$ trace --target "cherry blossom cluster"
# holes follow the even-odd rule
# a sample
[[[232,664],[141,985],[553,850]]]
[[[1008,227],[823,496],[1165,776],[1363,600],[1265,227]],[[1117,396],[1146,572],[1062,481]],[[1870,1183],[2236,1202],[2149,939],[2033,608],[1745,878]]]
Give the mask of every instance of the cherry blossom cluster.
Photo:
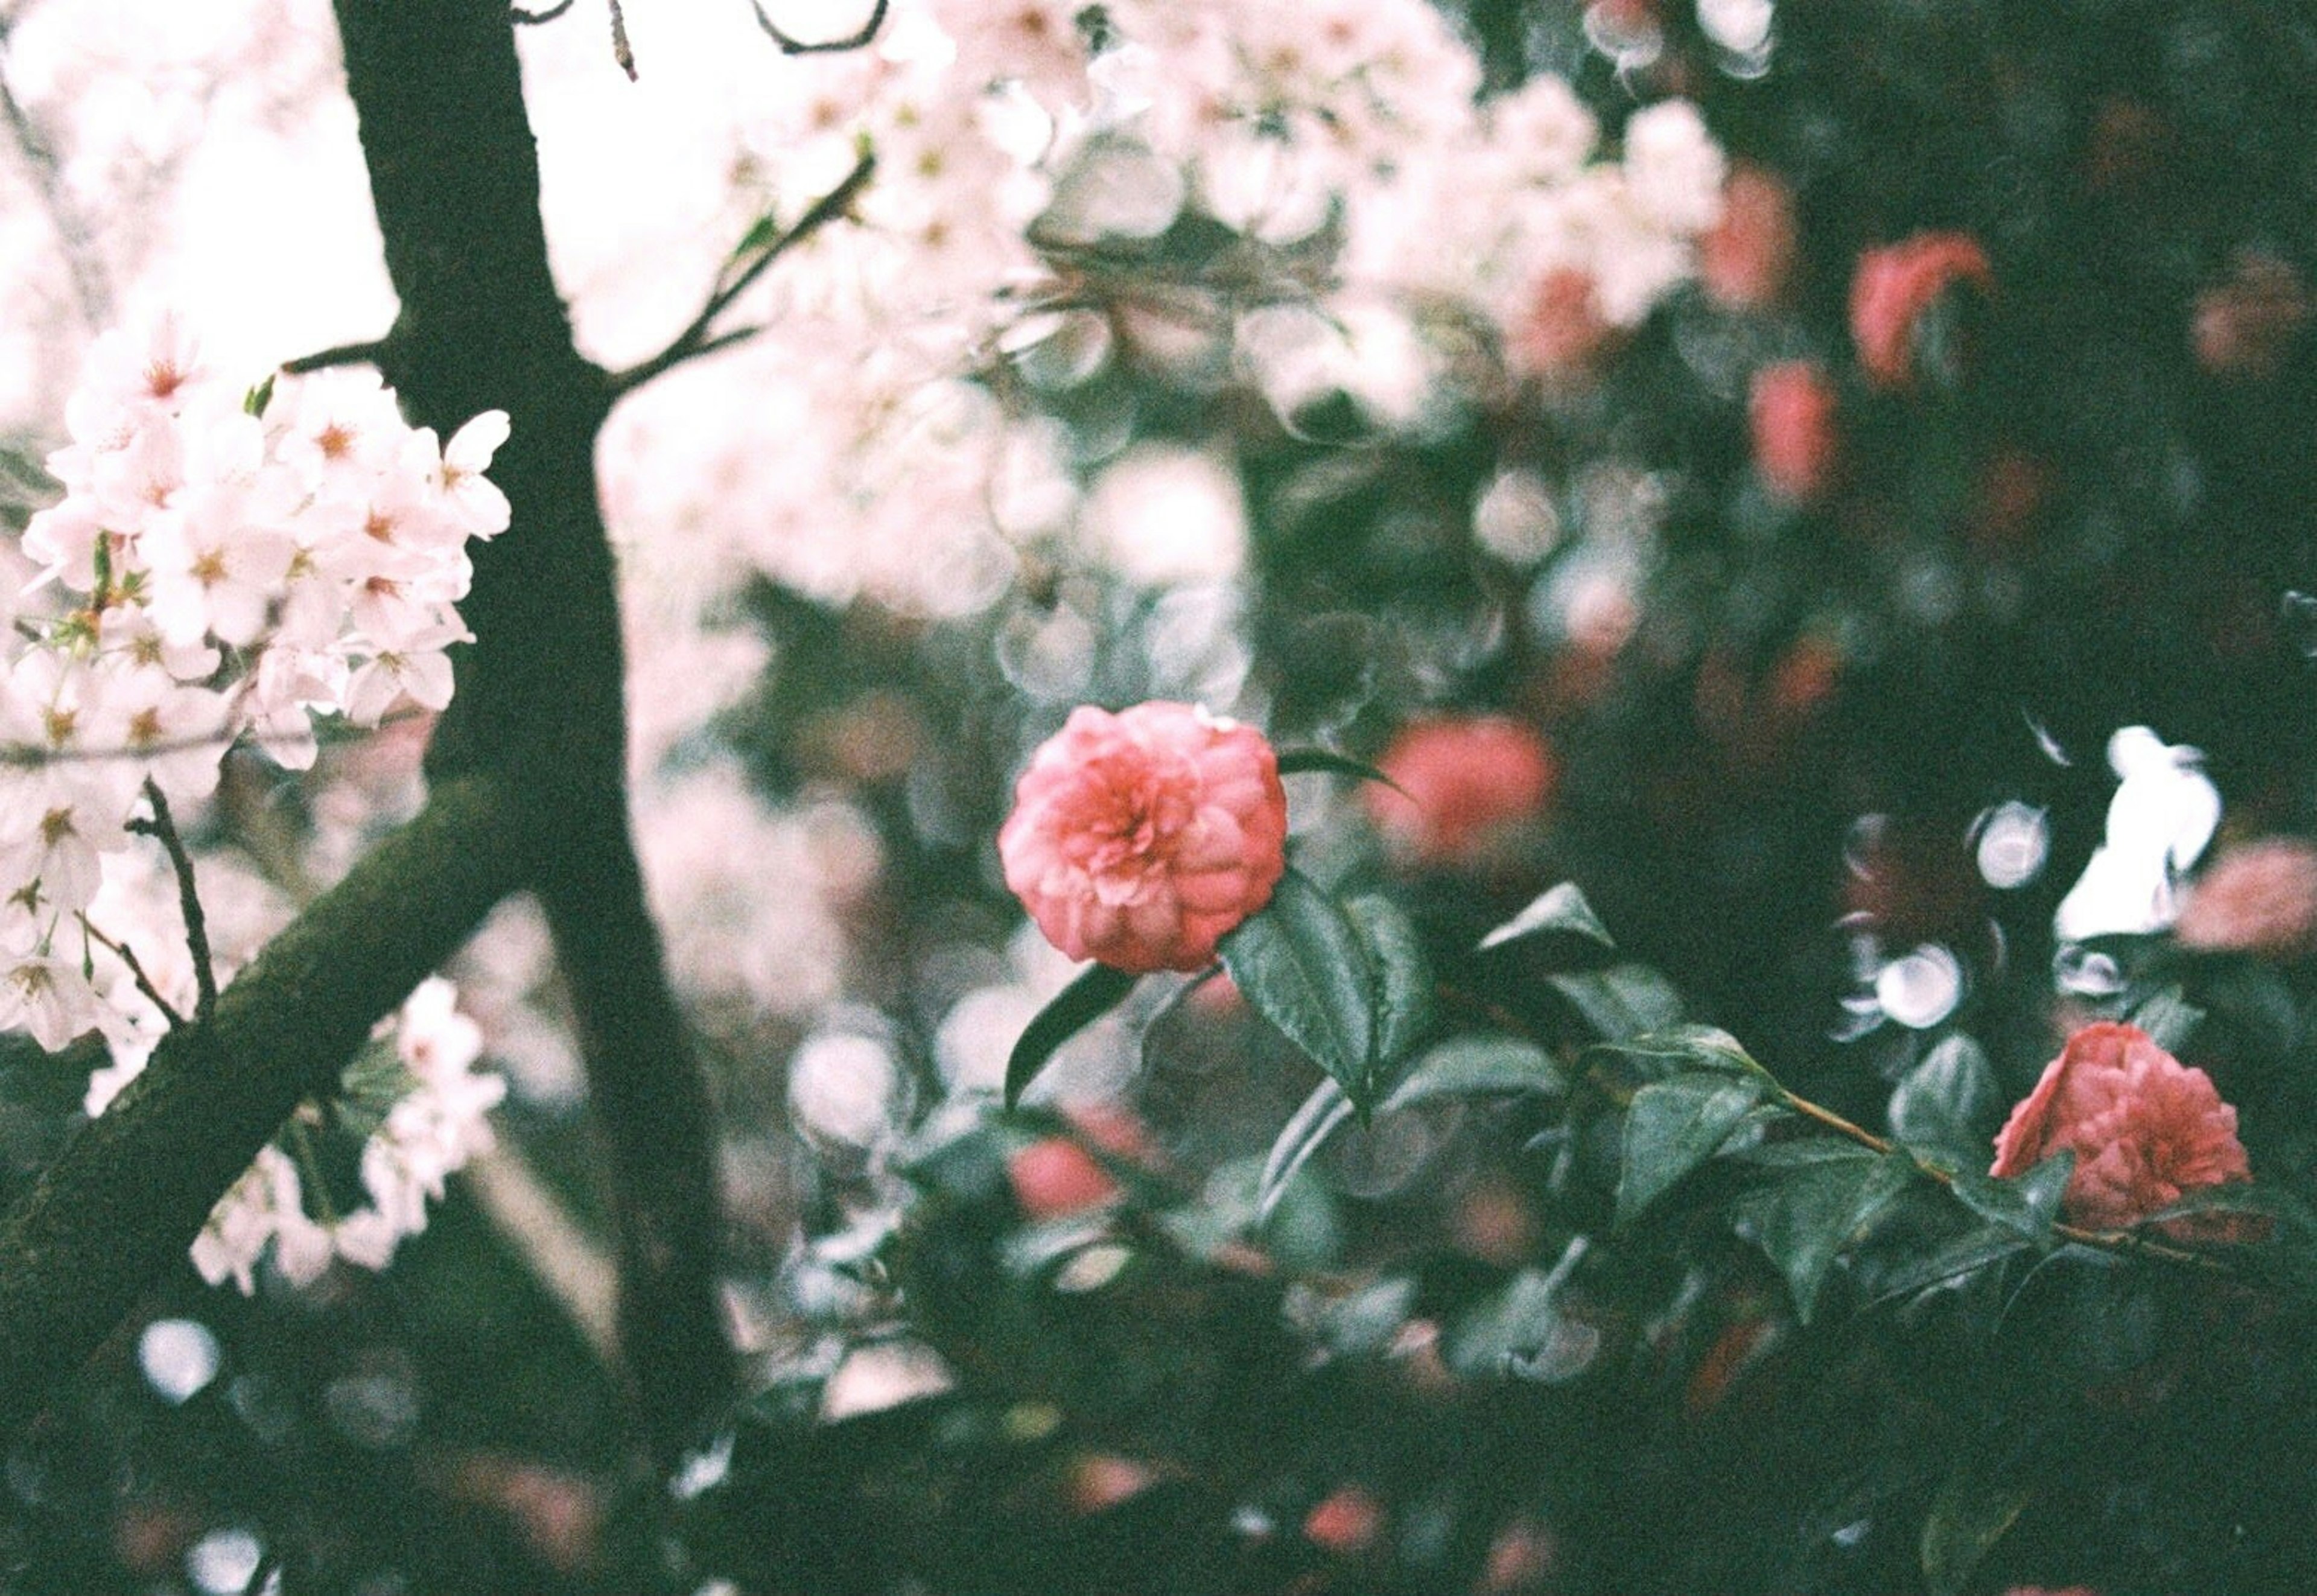
[[[365,1059],[348,1074],[346,1093],[325,1115],[306,1107],[218,1202],[190,1251],[198,1271],[213,1286],[232,1278],[246,1295],[254,1290],[256,1268],[270,1244],[278,1271],[293,1286],[311,1285],[336,1257],[373,1270],[386,1267],[402,1239],[425,1229],[428,1201],[443,1196],[446,1178],[496,1144],[487,1116],[506,1094],[504,1078],[476,1067],[482,1053],[482,1031],[459,1010],[452,983],[436,977],[422,983],[380,1034],[393,1036],[393,1056]],[[345,1125],[377,1122],[362,1144],[359,1165],[366,1205],[337,1212],[317,1160],[317,1144]],[[97,1115],[144,1066],[144,1053],[125,1053],[117,1064],[93,1076],[84,1107]]]
[[[1478,55],[1427,0],[1331,0],[1315,7],[1239,6],[1210,0],[1128,0],[1094,11],[1058,0],[894,0],[871,45],[785,62],[788,79],[744,127],[743,185],[778,225],[795,225],[872,155],[875,167],[840,212],[789,247],[750,306],[767,331],[734,381],[763,359],[783,381],[747,383],[748,428],[702,461],[695,428],[657,427],[644,407],[622,417],[608,460],[614,498],[630,495],[622,473],[695,486],[649,511],[711,532],[735,585],[755,571],[840,603],[862,594],[935,614],[980,610],[1006,592],[1020,555],[1105,558],[1087,490],[1104,461],[1040,415],[1042,392],[1083,381],[1128,343],[1136,360],[1251,379],[1283,413],[1340,390],[1388,426],[1416,422],[1456,364],[1431,328],[1491,327],[1514,372],[1563,381],[1583,372],[1697,268],[1698,241],[1722,214],[1727,164],[1692,105],[1676,100],[1642,108],[1609,139],[1564,81],[1548,76],[1484,101]],[[1194,214],[1222,222],[1248,240],[1228,284],[1104,282],[1104,273]]]
[[[335,370],[246,394],[209,368],[183,321],[166,312],[99,339],[65,414],[72,442],[49,460],[67,495],[29,524],[21,544],[37,574],[6,602],[14,624],[0,670],[0,1024],[24,1028],[51,1050],[93,1027],[117,1030],[130,1017],[99,1000],[91,973],[111,940],[88,914],[143,804],[206,797],[228,745],[246,735],[293,769],[313,763],[318,715],[371,727],[400,705],[439,711],[452,693],[447,647],[470,636],[455,611],[472,577],[465,542],[505,530],[509,505],[482,473],[508,431],[503,413],[479,415],[447,443],[406,424],[375,375]]]

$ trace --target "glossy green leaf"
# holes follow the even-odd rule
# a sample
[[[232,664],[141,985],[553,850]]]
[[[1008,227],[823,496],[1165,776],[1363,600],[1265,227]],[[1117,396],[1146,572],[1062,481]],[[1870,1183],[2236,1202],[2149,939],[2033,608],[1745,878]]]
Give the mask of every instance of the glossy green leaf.
[[[1894,1136],[1911,1149],[1927,1153],[1951,1166],[1967,1168],[1984,1163],[1990,1155],[1993,1137],[2007,1107],[1997,1079],[1981,1046],[1970,1037],[1957,1035],[1943,1039],[1900,1083],[1890,1101],[1889,1116]]]
[[[1623,1041],[1678,1024],[1683,1015],[1680,997],[1660,973],[1643,964],[1626,963],[1597,971],[1553,973],[1545,979],[1567,1000],[1602,1040]]]
[[[1076,978],[1030,1022],[1009,1055],[1004,1089],[1005,1103],[1010,1107],[1018,1103],[1022,1093],[1061,1045],[1091,1023],[1118,1006],[1133,988],[1137,976],[1097,964]]]
[[[1477,946],[1482,951],[1541,934],[1561,932],[1585,938],[1606,949],[1615,950],[1615,942],[1582,892],[1573,883],[1562,883],[1548,890],[1524,908],[1516,916],[1489,932]]]
[[[1738,1214],[1750,1235],[1785,1277],[1798,1320],[1809,1323],[1827,1276],[1838,1254],[1874,1221],[1919,1172],[1903,1153],[1879,1154],[1853,1143],[1821,1140],[1788,1145],[1813,1150],[1812,1158],[1792,1160],[1739,1205]]]
[[[1314,773],[1337,775],[1383,785],[1406,796],[1405,791],[1381,770],[1368,764],[1332,751],[1315,748],[1280,751],[1277,757],[1277,770],[1282,776]]]
[[[1965,1169],[1954,1171],[1951,1188],[1960,1200],[1980,1216],[2004,1226],[2036,1245],[2048,1245],[2060,1214],[2062,1197],[2077,1160],[2074,1152],[2064,1150],[2016,1178],[1999,1179]]]
[[[1278,1134],[1261,1172],[1257,1195],[1257,1221],[1267,1219],[1293,1179],[1329,1135],[1354,1114],[1354,1105],[1336,1080],[1323,1080]]]
[[[1942,1248],[1909,1261],[1874,1281],[1876,1303],[1884,1303],[1955,1281],[2029,1249],[2030,1242],[2011,1227],[1992,1223],[1979,1224]]]
[[[1616,1224],[1624,1229],[1650,1205],[1713,1153],[1759,1098],[1763,1083],[1750,1076],[1689,1075],[1653,1083],[1637,1091],[1627,1111],[1616,1198]]]
[[[1932,1596],[1960,1596],[1974,1570],[2016,1521],[2032,1496],[2033,1486],[1996,1470],[1982,1460],[1966,1460],[1952,1472],[1933,1501],[1921,1537],[1921,1565]]]
[[[2141,1002],[2131,1013],[2131,1022],[2147,1034],[2160,1047],[2176,1054],[2185,1048],[2206,1011],[2187,1001],[2183,990],[2176,985],[2161,989]]]
[[[1566,1082],[1552,1058],[1536,1045],[1509,1037],[1477,1036],[1456,1038],[1428,1050],[1382,1102],[1379,1112],[1387,1114],[1424,1102],[1464,1096],[1534,1092],[1558,1093],[1566,1090]]]
[[[1373,983],[1372,997],[1373,1050],[1364,1094],[1373,1098],[1431,1026],[1434,1014],[1434,979],[1415,927],[1399,906],[1380,895],[1366,895],[1351,900],[1343,906],[1368,955]]]
[[[1268,905],[1222,938],[1218,947],[1224,964],[1248,1004],[1322,1067],[1359,1107],[1368,1088],[1374,1050],[1373,982],[1364,938],[1337,902],[1292,867],[1281,879]]]
[[[1677,1026],[1647,1033],[1610,1045],[1614,1052],[1637,1056],[1671,1061],[1687,1069],[1720,1071],[1767,1077],[1767,1072],[1739,1042],[1727,1032],[1707,1026]]]

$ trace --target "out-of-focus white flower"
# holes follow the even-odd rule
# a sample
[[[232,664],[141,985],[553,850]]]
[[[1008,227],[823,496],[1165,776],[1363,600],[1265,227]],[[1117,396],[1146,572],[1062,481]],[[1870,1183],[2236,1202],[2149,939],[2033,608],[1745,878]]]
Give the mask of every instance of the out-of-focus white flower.
[[[1153,444],[1139,444],[1105,470],[1087,498],[1084,513],[1094,543],[1105,560],[1129,579],[1153,587],[1221,579],[1236,575],[1246,559],[1246,513],[1237,478],[1208,452]]]
[[[2064,943],[2100,935],[2149,933],[2168,928],[2179,913],[2179,876],[2200,856],[2217,827],[2222,806],[2218,791],[2204,774],[2201,751],[2184,745],[2169,745],[2147,727],[2128,727],[2116,731],[2108,742],[2108,761],[2120,783],[2108,809],[2106,838],[2057,910],[2054,929]]]

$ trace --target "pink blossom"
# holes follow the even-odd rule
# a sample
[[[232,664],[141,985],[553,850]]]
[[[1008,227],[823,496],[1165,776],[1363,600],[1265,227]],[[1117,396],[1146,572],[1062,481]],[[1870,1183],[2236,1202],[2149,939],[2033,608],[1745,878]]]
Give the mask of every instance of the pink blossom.
[[[1798,248],[1793,193],[1776,175],[1760,166],[1739,162],[1731,172],[1720,221],[1699,238],[1699,277],[1709,297],[1733,309],[1761,310],[1774,307],[1785,295]]]
[[[1510,827],[1542,810],[1557,785],[1558,768],[1549,744],[1534,729],[1503,717],[1444,716],[1410,722],[1385,751],[1379,767],[1400,790],[1367,788],[1366,800],[1373,820],[1396,850],[1426,865],[1472,862]]]
[[[1831,486],[1838,461],[1837,394],[1824,371],[1813,361],[1788,361],[1766,365],[1754,374],[1749,409],[1756,468],[1766,484],[1776,496],[1799,505],[1815,500]]]
[[[1993,272],[1982,245],[1967,235],[1955,232],[1922,232],[1893,245],[1866,250],[1859,258],[1850,297],[1850,325],[1861,365],[1876,385],[1895,390],[1910,385],[1914,370],[1914,342],[1919,321],[1940,297],[1957,283],[1969,282],[1988,292],[1993,289]]]
[[[1312,1507],[1302,1528],[1306,1538],[1324,1549],[1344,1556],[1360,1552],[1375,1542],[1385,1517],[1382,1506],[1371,1493],[1358,1485],[1345,1485]]]
[[[1218,939],[1266,903],[1284,868],[1285,802],[1274,752],[1260,733],[1190,705],[1152,701],[1115,714],[1088,705],[1074,711],[1061,731],[1037,750],[1017,785],[1015,808],[997,838],[1006,880],[1051,942],[1074,958],[1092,958],[1128,973],[1199,970],[1212,959]]]
[[[1085,1148],[1064,1136],[1048,1136],[1018,1150],[1008,1159],[1007,1172],[1018,1206],[1029,1219],[1039,1221],[1067,1217],[1113,1200],[1120,1191],[1116,1181]]]
[[[2260,380],[2277,375],[2311,314],[2310,299],[2299,275],[2290,265],[2268,255],[2249,252],[2240,257],[2232,277],[2202,291],[2196,300],[2190,330],[2192,349],[2200,366],[2217,376]]]
[[[2173,929],[2181,946],[2210,951],[2243,951],[2273,957],[2300,956],[2317,947],[2317,846],[2298,838],[2269,838],[2222,851],[2196,884]]]
[[[2143,1031],[2129,1025],[2101,1021],[2077,1031],[1998,1134],[1992,1175],[2015,1177],[2062,1150],[2073,1150],[2078,1161],[2063,1197],[2063,1209],[2071,1221],[2098,1229],[2125,1228],[2171,1205],[2189,1191],[2251,1178],[2247,1155],[2236,1134],[2237,1112],[2223,1101],[2205,1071],[2182,1065]],[[2219,1224],[2189,1225],[2191,1234],[2232,1234],[2232,1222],[2221,1217]]]
[[[1583,375],[1611,342],[1615,331],[1598,309],[1593,278],[1579,268],[1562,266],[1548,271],[1534,282],[1522,312],[1507,331],[1507,352],[1513,365],[1521,372],[1552,381],[1566,381]]]

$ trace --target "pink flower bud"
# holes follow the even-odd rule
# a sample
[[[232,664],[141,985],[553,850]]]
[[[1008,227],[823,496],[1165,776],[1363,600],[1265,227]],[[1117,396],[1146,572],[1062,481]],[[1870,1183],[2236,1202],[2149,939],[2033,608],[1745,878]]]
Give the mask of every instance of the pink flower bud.
[[[2232,277],[2202,291],[2195,302],[2190,339],[2198,365],[2214,375],[2241,379],[2267,379],[2277,374],[2310,316],[2310,301],[2298,273],[2286,263],[2268,255],[2249,252],[2241,256]]]
[[[1344,1485],[1313,1507],[1302,1526],[1305,1538],[1317,1546],[1342,1556],[1362,1551],[1374,1542],[1382,1526],[1383,1511],[1373,1496],[1358,1485]]]
[[[2317,847],[2299,839],[2271,838],[2230,848],[2220,854],[2196,884],[2176,924],[2175,937],[2182,946],[2209,951],[2239,951],[2281,958],[2304,955],[2317,948]]]
[[[1789,361],[1765,365],[1754,374],[1749,408],[1756,467],[1766,485],[1778,497],[1797,504],[1808,504],[1822,496],[1833,481],[1839,449],[1835,389],[1821,368],[1812,361]]]
[[[1797,241],[1793,194],[1780,177],[1763,167],[1741,162],[1734,166],[1727,184],[1722,220],[1699,238],[1699,276],[1708,296],[1733,309],[1761,310],[1772,308],[1784,297],[1796,256]]]
[[[2071,1221],[2096,1229],[2123,1229],[2171,1205],[2189,1191],[2251,1178],[2247,1155],[2236,1134],[2237,1117],[2202,1070],[2183,1066],[2142,1030],[2128,1025],[2102,1021],[2074,1033],[2028,1097],[2018,1104],[1996,1138],[1993,1176],[2016,1177],[2061,1150],[2073,1150],[2078,1160],[2063,1197],[2063,1210]],[[2224,1215],[2173,1226],[2184,1234],[2223,1239],[2237,1233],[2236,1222]]]
[[[1007,1174],[1018,1205],[1025,1216],[1036,1222],[1066,1217],[1110,1201],[1120,1192],[1116,1181],[1084,1147],[1065,1137],[1051,1135],[1015,1151],[1007,1161]]]
[[[1953,232],[1922,232],[1898,243],[1865,251],[1856,266],[1850,300],[1851,329],[1861,365],[1876,385],[1895,390],[1910,386],[1914,375],[1914,341],[1919,320],[1944,293],[1958,283],[1970,282],[1989,292],[1993,289],[1993,272],[1981,244],[1967,235]]]
[[[1124,972],[1196,971],[1213,960],[1217,940],[1266,904],[1284,869],[1285,801],[1274,751],[1260,733],[1190,705],[1152,701],[1115,714],[1091,706],[1074,710],[1063,730],[1037,750],[1017,785],[1015,807],[997,838],[1006,882],[1051,943],[1074,958],[1091,958]]]
[[[1473,863],[1511,826],[1542,810],[1557,785],[1558,768],[1548,743],[1532,728],[1502,717],[1445,716],[1412,722],[1402,730],[1382,757],[1379,767],[1401,790],[1373,785],[1364,791],[1371,819],[1395,850],[1426,865]]]

